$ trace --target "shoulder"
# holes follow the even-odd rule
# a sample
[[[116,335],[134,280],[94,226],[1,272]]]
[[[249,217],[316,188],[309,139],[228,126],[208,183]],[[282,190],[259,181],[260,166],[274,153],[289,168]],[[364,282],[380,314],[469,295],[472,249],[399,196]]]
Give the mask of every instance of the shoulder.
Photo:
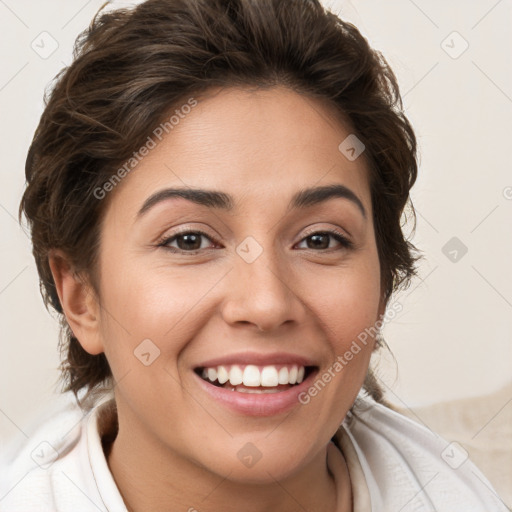
[[[362,468],[370,492],[373,510],[430,511],[469,512],[504,512],[508,510],[485,477],[471,461],[462,447],[456,443],[451,443],[418,422],[414,421],[366,396],[361,393],[336,436],[346,435],[353,445]]]
[[[90,468],[87,437],[87,427],[93,411],[84,412],[73,400],[69,399],[52,408],[51,416],[47,415],[31,433],[12,441],[3,451],[0,463],[0,509],[12,512],[25,512],[36,509],[42,512],[66,510],[99,510],[95,505],[96,497],[94,479]]]

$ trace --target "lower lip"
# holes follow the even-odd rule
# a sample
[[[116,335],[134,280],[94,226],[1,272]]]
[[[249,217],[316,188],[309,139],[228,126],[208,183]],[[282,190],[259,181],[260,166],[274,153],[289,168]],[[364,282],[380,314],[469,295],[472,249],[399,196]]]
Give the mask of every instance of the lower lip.
[[[203,390],[219,403],[238,413],[249,416],[270,416],[284,413],[289,411],[295,407],[301,405],[298,398],[299,394],[307,390],[313,377],[317,372],[316,370],[311,372],[303,382],[288,389],[283,391],[272,393],[246,393],[234,391],[213,385],[203,379],[194,372],[194,374]]]

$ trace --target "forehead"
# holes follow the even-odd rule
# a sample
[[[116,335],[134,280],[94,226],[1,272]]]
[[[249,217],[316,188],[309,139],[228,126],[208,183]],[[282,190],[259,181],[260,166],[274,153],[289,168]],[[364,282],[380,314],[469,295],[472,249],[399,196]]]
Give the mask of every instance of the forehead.
[[[174,114],[172,127],[160,140],[154,137],[153,146],[116,188],[112,203],[122,203],[124,209],[141,208],[146,198],[163,188],[197,188],[223,191],[235,198],[233,213],[252,205],[261,209],[262,203],[268,207],[282,205],[296,194],[297,190],[340,183],[356,194],[369,212],[371,207],[366,164],[362,156],[352,161],[338,148],[351,134],[350,129],[325,102],[301,95],[286,88],[278,87],[269,89],[228,88],[210,91],[206,96],[196,97],[197,105],[180,111],[179,105],[169,114],[169,118]]]

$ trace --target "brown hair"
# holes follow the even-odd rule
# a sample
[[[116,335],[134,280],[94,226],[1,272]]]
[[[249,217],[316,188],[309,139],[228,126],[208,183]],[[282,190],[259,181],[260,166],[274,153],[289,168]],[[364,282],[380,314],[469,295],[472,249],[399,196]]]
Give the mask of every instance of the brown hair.
[[[48,262],[49,249],[61,249],[67,254],[79,274],[83,274],[98,292],[94,276],[98,249],[100,220],[108,199],[99,200],[94,191],[103,186],[173,108],[215,87],[245,86],[266,87],[281,85],[327,102],[332,109],[350,122],[352,131],[365,145],[364,157],[370,170],[370,183],[374,222],[384,295],[386,303],[394,291],[407,286],[415,272],[415,248],[402,234],[401,216],[408,203],[414,217],[409,191],[417,177],[416,142],[413,130],[404,114],[396,78],[381,54],[372,49],[356,28],[325,9],[318,0],[148,0],[135,8],[99,13],[75,43],[73,63],[57,75],[51,91],[45,95],[45,106],[26,160],[26,188],[19,209],[28,219],[43,300],[61,314],[62,377],[67,391],[93,393],[113,376],[104,354],[91,355],[83,349],[66,322]],[[383,399],[373,374],[369,372],[364,386],[378,401]]]

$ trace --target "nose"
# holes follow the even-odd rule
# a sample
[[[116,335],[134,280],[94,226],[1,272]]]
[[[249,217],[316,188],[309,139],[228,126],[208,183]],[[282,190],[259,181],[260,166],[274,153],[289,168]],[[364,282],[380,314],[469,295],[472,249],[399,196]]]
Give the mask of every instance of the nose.
[[[255,261],[249,262],[242,257],[236,256],[234,266],[225,284],[225,299],[222,306],[222,316],[229,325],[248,324],[257,327],[260,331],[273,332],[282,325],[302,322],[306,314],[306,308],[301,296],[298,280],[294,278],[293,270],[286,267],[286,261],[281,261],[269,250],[265,250]]]

